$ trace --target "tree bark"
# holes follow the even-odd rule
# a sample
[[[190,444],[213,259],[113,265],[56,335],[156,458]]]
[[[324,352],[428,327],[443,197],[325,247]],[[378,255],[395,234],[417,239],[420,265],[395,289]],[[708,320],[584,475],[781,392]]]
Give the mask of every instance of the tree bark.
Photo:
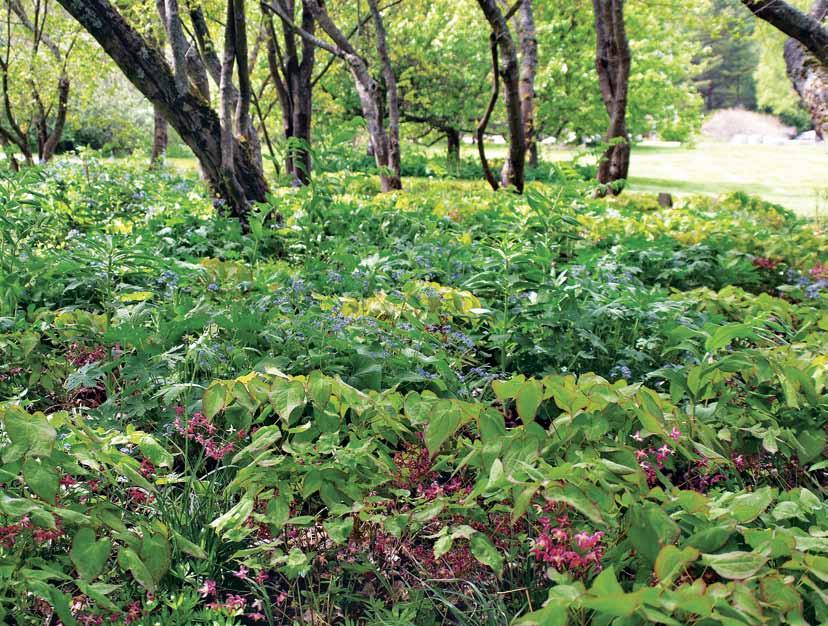
[[[153,143],[150,164],[155,165],[159,164],[165,157],[168,145],[168,128],[167,123],[158,107],[154,107],[154,126]]]
[[[39,157],[42,162],[47,162],[53,158],[58,145],[62,137],[67,116],[70,85],[69,79],[64,75],[59,78],[58,89],[58,100],[54,123],[45,140],[41,147]]]
[[[605,139],[608,146],[598,166],[598,180],[603,187],[596,192],[602,196],[608,191],[616,195],[621,192],[623,186],[616,181],[626,180],[628,176],[630,157],[630,144],[626,126],[626,116],[631,58],[628,40],[626,34],[623,11],[624,0],[593,0],[596,36],[596,66],[603,101],[609,117],[609,124]]]
[[[798,41],[815,57],[823,64],[828,65],[828,29],[822,24],[828,4],[825,0],[816,0],[810,14],[803,13],[783,0],[742,0],[742,3],[758,17],[769,23],[792,38]]]
[[[244,222],[252,201],[266,201],[267,186],[261,171],[249,152],[238,148],[238,141],[233,140],[233,154],[234,176],[227,176],[222,169],[221,128],[218,116],[199,95],[189,92],[181,95],[177,90],[174,77],[160,52],[148,45],[143,39],[106,0],[58,0],[61,5],[96,39],[125,75],[160,112],[197,157],[212,189],[231,214]]]
[[[188,46],[183,31],[179,14],[178,0],[164,0],[164,19],[165,29],[172,53],[174,76],[175,84],[179,94],[187,93],[188,85],[186,62],[186,54]]]
[[[285,165],[287,173],[298,183],[307,185],[310,181],[312,164],[310,148],[311,142],[312,98],[312,76],[315,59],[315,45],[307,39],[302,38],[301,61],[293,24],[282,19],[283,47],[279,46],[276,30],[271,21],[268,25],[268,64],[271,77],[277,92],[282,112],[283,133],[289,147],[285,156]],[[312,36],[315,29],[315,20],[309,8],[303,4],[301,19],[301,29]],[[283,3],[281,7],[286,16],[293,17],[295,7],[292,2],[286,3],[281,0],[275,0]]]
[[[535,80],[537,72],[538,56],[538,46],[532,4],[532,0],[522,0],[521,4],[515,19],[518,24],[518,30],[521,53],[520,92],[521,107],[526,147],[529,154],[529,166],[538,167],[538,153],[536,141],[535,120]]]
[[[461,156],[460,152],[461,148],[461,138],[459,130],[452,128],[446,129],[447,149],[447,165],[448,169],[457,172],[459,169],[461,161]]]
[[[268,4],[263,2],[263,6],[291,25],[292,29],[309,42],[344,60],[348,65],[354,81],[374,153],[375,161],[379,169],[381,191],[385,192],[398,189],[394,174],[389,175],[389,141],[382,114],[382,104],[380,87],[370,73],[366,59],[359,54],[351,44],[348,38],[336,25],[328,13],[322,0],[303,0],[303,4],[311,13],[316,22],[334,43],[332,44],[320,39],[303,28],[296,26],[277,0],[274,4]]]
[[[828,139],[828,61],[821,61],[804,43],[792,38],[785,43],[784,54],[788,74],[796,91],[809,111],[817,136],[824,140]],[[819,23],[824,23],[828,17],[828,0],[818,0],[813,5],[810,16]]]
[[[376,0],[367,0],[375,27],[376,45],[382,66],[382,72],[386,87],[386,100],[388,111],[388,129],[387,133],[388,149],[389,186],[393,189],[402,189],[401,174],[401,158],[399,134],[400,128],[400,115],[399,98],[396,79],[388,52],[386,31],[377,4]]]
[[[498,47],[495,33],[493,31],[490,35],[490,45],[492,69],[492,92],[486,110],[477,127],[476,134],[478,152],[485,178],[494,191],[498,190],[500,185],[492,171],[485,152],[485,135],[488,124],[497,102],[500,90],[500,77],[498,55]]]
[[[524,188],[526,148],[520,92],[520,75],[516,49],[508,26],[507,19],[498,7],[497,0],[478,0],[478,3],[490,25],[499,55],[499,71],[503,86],[503,95],[506,107],[507,123],[509,134],[509,149],[506,163],[503,169],[503,184],[513,186],[518,193],[522,193]]]
[[[244,0],[229,0],[228,15],[232,14],[233,20],[233,38],[239,81],[239,97],[237,103],[236,113],[237,135],[249,141],[249,131],[251,126],[250,115],[250,108],[252,93],[248,60],[248,49],[246,27],[245,4]]]

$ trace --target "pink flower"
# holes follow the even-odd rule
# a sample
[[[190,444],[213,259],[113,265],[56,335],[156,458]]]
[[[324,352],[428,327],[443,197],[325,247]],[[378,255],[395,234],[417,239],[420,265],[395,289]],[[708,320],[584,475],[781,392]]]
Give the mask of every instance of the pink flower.
[[[268,574],[264,570],[260,570],[256,575],[254,579],[257,584],[262,585],[268,580]],[[256,600],[259,602],[261,601]]]
[[[225,605],[228,609],[233,610],[243,610],[247,604],[247,600],[243,596],[230,594],[227,597],[225,601]]]
[[[733,460],[737,471],[743,471],[747,465],[743,455],[737,455]]]
[[[677,442],[680,438],[682,433],[681,432],[677,427],[673,427],[669,435],[670,438]]]
[[[250,613],[246,614],[246,617],[254,622],[263,621],[266,619],[266,616],[259,612],[254,612],[256,613]]]
[[[631,437],[635,441],[639,442],[643,441],[643,437],[641,435],[639,430],[634,433]]]
[[[59,482],[60,485],[68,488],[74,485],[78,482],[74,477],[69,474],[64,474],[61,478]]]
[[[206,598],[209,596],[216,596],[216,582],[213,580],[207,579],[202,586],[198,591],[202,598]]]
[[[248,578],[249,569],[243,565],[240,565],[239,569],[232,573],[237,577],[243,580],[247,580]]]

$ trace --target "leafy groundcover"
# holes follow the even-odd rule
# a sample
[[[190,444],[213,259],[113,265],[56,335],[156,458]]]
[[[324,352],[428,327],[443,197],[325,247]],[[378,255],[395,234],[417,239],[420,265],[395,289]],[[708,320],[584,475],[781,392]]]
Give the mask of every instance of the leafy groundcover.
[[[405,193],[377,195],[369,179],[329,173],[307,189],[280,190],[250,218],[249,233],[216,214],[197,181],[133,164],[86,160],[2,177],[0,269],[0,621],[11,624],[394,624],[699,624],[818,624],[828,622],[828,463],[825,456],[828,409],[828,239],[819,225],[747,196],[690,199],[664,209],[647,197],[587,201],[576,176],[533,186],[526,197],[492,193],[465,182],[412,181]]]

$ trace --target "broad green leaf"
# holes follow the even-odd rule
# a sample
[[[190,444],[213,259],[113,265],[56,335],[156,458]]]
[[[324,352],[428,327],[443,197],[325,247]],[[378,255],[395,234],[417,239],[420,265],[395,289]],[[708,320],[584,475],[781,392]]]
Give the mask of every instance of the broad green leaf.
[[[322,523],[328,534],[333,541],[338,544],[343,544],[347,543],[354,525],[354,521],[353,517],[347,517],[340,519],[328,520]]]
[[[640,594],[633,593],[629,594],[625,593],[616,578],[614,566],[610,565],[596,578],[587,595],[581,601],[581,605],[607,615],[619,617],[626,617],[631,615],[642,605],[642,598]]]
[[[23,477],[30,489],[38,496],[47,502],[54,503],[59,487],[59,477],[55,468],[47,463],[45,459],[41,461],[35,458],[29,458],[23,463],[22,470]]]
[[[450,400],[441,400],[434,405],[428,423],[425,434],[425,442],[429,453],[433,456],[439,451],[444,442],[454,435],[461,425],[462,415],[458,408]]]
[[[717,554],[702,554],[702,562],[713,569],[718,575],[724,578],[736,580],[743,580],[749,578],[758,572],[767,561],[767,557],[757,553],[740,551],[734,551],[732,552]]]
[[[16,406],[2,408],[2,419],[8,436],[15,448],[32,457],[46,457],[51,455],[56,439],[56,431],[48,422],[45,415],[41,413],[30,414]],[[14,459],[7,458],[4,451],[4,461],[8,462]]]
[[[683,572],[687,565],[695,561],[699,555],[699,551],[690,547],[680,549],[673,545],[667,545],[662,548],[657,557],[655,563],[655,574],[661,584],[666,585],[670,585],[676,577]]]
[[[91,580],[101,574],[110,555],[112,546],[108,539],[96,540],[95,531],[89,527],[82,527],[75,534],[69,556],[79,575],[82,579]]]
[[[143,562],[152,576],[156,584],[160,582],[171,566],[171,548],[169,542],[165,536],[159,532],[154,532],[144,531],[140,555]]]
[[[491,542],[485,534],[478,532],[471,536],[470,542],[471,552],[476,559],[496,572],[499,577],[501,575],[504,563],[504,557],[496,547]]]
[[[228,396],[228,390],[226,384],[222,381],[215,381],[205,390],[202,400],[202,409],[205,416],[210,420],[214,417],[227,406]]]
[[[131,573],[134,579],[150,593],[155,593],[156,589],[156,583],[150,571],[133,549],[126,547],[122,547],[118,554],[118,563],[122,569]]]
[[[769,487],[763,487],[753,492],[742,494],[732,499],[728,504],[732,516],[740,523],[748,523],[754,520],[768,508],[775,498],[775,491]]]
[[[528,379],[519,388],[515,399],[517,412],[522,421],[525,425],[533,422],[541,403],[543,396],[543,386],[540,381],[533,379]]]

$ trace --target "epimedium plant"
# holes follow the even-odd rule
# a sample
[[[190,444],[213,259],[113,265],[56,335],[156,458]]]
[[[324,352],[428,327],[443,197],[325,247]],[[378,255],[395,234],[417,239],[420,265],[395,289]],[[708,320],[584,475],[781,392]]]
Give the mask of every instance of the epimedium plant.
[[[554,184],[532,183],[524,197],[485,193],[460,180],[417,181],[405,194],[377,196],[369,180],[346,172],[321,174],[310,188],[280,189],[257,212],[246,237],[233,222],[213,214],[209,201],[192,178],[86,156],[4,179],[3,242],[18,254],[3,260],[6,291],[0,323],[0,606],[18,623],[107,624],[393,623],[582,624],[692,623],[701,624],[817,623],[826,620],[826,332],[826,239],[815,225],[775,206],[739,194],[717,200],[694,198],[665,209],[646,197],[596,201],[571,166],[556,167]]]

